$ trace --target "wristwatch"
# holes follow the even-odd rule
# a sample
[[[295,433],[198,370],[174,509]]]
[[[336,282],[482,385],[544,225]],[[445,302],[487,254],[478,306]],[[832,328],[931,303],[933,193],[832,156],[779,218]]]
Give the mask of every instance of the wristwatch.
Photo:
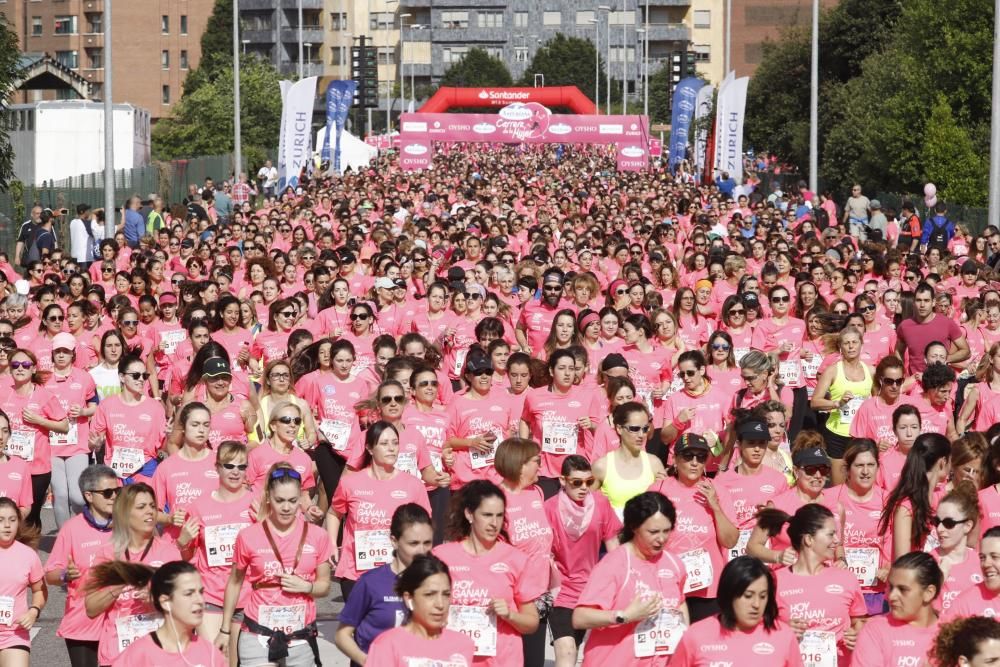
[[[615,611],[615,615],[614,617],[615,623],[620,625],[626,623],[626,617],[623,611]]]

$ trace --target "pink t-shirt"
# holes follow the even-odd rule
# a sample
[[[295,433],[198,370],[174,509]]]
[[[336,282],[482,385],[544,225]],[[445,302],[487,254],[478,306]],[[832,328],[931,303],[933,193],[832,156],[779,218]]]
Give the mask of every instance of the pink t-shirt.
[[[733,521],[740,530],[751,530],[756,524],[756,516],[758,509],[778,494],[785,492],[788,488],[787,478],[774,468],[761,464],[757,473],[752,475],[740,474],[734,469],[720,474],[713,480],[716,485],[727,490],[732,500],[734,512]]]
[[[67,593],[63,616],[56,634],[61,638],[85,641],[97,641],[100,636],[102,621],[101,617],[91,619],[86,615],[84,586],[87,579],[87,572],[102,549],[111,542],[111,530],[102,532],[91,526],[81,514],[73,517],[62,526],[57,535],[50,555],[45,564],[45,572],[63,572],[71,560],[81,572],[81,576],[67,584]]]
[[[906,454],[899,450],[898,443],[890,449],[881,454],[879,458],[879,467],[876,478],[876,483],[887,492],[892,490],[896,485],[901,475],[902,469],[906,458]]]
[[[806,501],[801,498],[796,487],[792,487],[772,499],[773,507],[793,516]],[[770,549],[777,551],[781,551],[791,546],[786,525],[779,534],[771,538]],[[831,489],[825,489],[820,495],[818,502],[835,512],[837,505],[836,493]]]
[[[245,571],[246,579],[251,586],[258,583],[276,584],[281,574],[294,574],[307,581],[314,582],[318,566],[331,558],[333,548],[330,538],[324,529],[297,519],[287,533],[283,535],[269,525],[278,554],[274,552],[260,522],[240,531],[236,539],[233,557],[233,566]],[[314,621],[316,616],[315,600],[309,594],[287,593],[278,586],[266,586],[258,588],[253,588],[244,608],[246,616],[262,624],[270,617],[275,606],[293,607],[302,624],[300,628],[288,627],[291,633]],[[307,532],[297,566],[295,562],[304,527]]]
[[[994,618],[1000,615],[1000,595],[987,589],[983,583],[975,585],[956,596],[949,607],[941,614],[940,622],[945,623],[960,617],[975,616],[985,616]]]
[[[975,549],[967,547],[964,560],[960,563],[953,564],[943,582],[941,593],[935,601],[935,608],[941,611],[949,609],[959,595],[974,586],[983,582],[983,576],[979,561],[978,554]],[[930,553],[940,562],[941,554],[938,548]]]
[[[503,599],[515,609],[538,598],[548,588],[549,568],[538,567],[522,553],[506,543],[498,542],[488,552],[477,555],[470,554],[460,542],[448,542],[434,548],[433,553],[448,565],[452,581],[451,604],[472,607],[491,608],[493,599]],[[486,667],[509,667],[522,664],[523,656],[521,635],[505,619],[496,619],[497,637],[495,656],[476,656],[474,663]]]
[[[548,562],[551,556],[553,540],[553,531],[544,507],[544,499],[541,489],[536,486],[531,486],[517,493],[505,488],[506,506],[504,527],[513,546],[533,560],[536,566],[541,567]]]
[[[980,523],[981,534],[993,526],[1000,525],[1000,492],[995,484],[991,486],[983,489],[979,493],[979,499],[982,519]]]
[[[177,509],[183,509],[190,513],[192,508],[219,486],[219,476],[215,466],[215,454],[209,450],[205,450],[205,455],[200,460],[192,461],[183,457],[180,452],[170,455],[158,465],[151,481],[160,509],[166,512],[172,512]],[[171,524],[163,529],[163,538],[175,542],[180,533],[180,528]]]
[[[28,462],[16,456],[12,457],[8,456],[0,464],[0,497],[11,498],[19,508],[31,507],[33,501],[32,492],[31,475]]]
[[[219,649],[215,648],[213,644],[205,638],[195,635],[182,655],[173,651],[166,651],[155,643],[151,634],[138,639],[113,661],[112,667],[164,667],[176,665],[197,665],[205,667],[224,667],[228,665],[228,661]]]
[[[198,522],[199,532],[193,543],[195,550],[193,562],[202,577],[205,601],[219,606],[223,605],[226,584],[230,574],[236,538],[243,529],[250,526],[256,513],[256,496],[248,490],[243,496],[231,502],[224,502],[218,499],[214,491],[205,494],[190,509],[190,516]],[[242,609],[249,594],[249,583],[245,582],[237,607]]]
[[[789,316],[784,324],[780,324],[772,318],[761,319],[757,322],[752,339],[752,347],[765,352],[776,352],[785,341],[792,344],[791,352],[781,352],[779,358],[782,366],[778,369],[787,382],[783,383],[792,387],[802,386],[803,378],[799,361],[802,345],[806,330],[805,321]],[[793,366],[797,364],[800,366],[796,370]]]
[[[598,562],[602,543],[617,536],[621,528],[621,523],[606,497],[601,493],[591,493],[594,503],[594,510],[587,528],[578,540],[574,540],[568,535],[564,523],[565,518],[560,508],[560,493],[545,502],[544,510],[552,530],[553,539],[551,553],[561,578],[559,592],[554,602],[555,606],[573,609],[576,605],[580,593],[591,578],[591,573]]]
[[[262,365],[265,365],[271,361],[278,359],[284,359],[287,354],[287,344],[290,332],[262,330],[258,333],[250,347],[249,353],[252,358],[260,360]]]
[[[609,553],[597,564],[579,596],[576,606],[610,611],[624,609],[637,597],[661,596],[664,610],[678,610],[685,601],[683,590],[687,576],[685,566],[676,555],[664,550],[656,557],[646,560],[633,553],[632,547],[627,542]],[[664,666],[671,663],[670,655],[657,655],[636,659],[632,637],[639,623],[616,624],[592,630],[585,646],[583,661],[584,667],[608,665]]]
[[[888,535],[879,535],[878,527],[887,492],[879,486],[874,486],[870,496],[865,500],[858,500],[853,497],[844,484],[830,490],[831,495],[837,494],[837,508],[835,512],[841,527],[841,541],[846,551],[857,549],[878,549],[878,568],[887,567],[891,562],[892,541]],[[880,592],[886,586],[876,580],[871,586],[863,586],[863,593]]]
[[[71,368],[68,376],[59,376],[52,372],[44,386],[56,396],[65,412],[72,406],[82,408],[87,407],[88,400],[96,397],[96,386],[92,376],[86,371],[79,368]],[[50,433],[50,443],[52,454],[61,458],[90,453],[88,441],[90,429],[89,418],[82,416],[70,421],[70,431],[66,434]]]
[[[102,665],[111,665],[122,651],[137,639],[137,625],[129,619],[140,615],[147,616],[154,613],[153,607],[146,599],[145,592],[127,586],[100,618],[102,620],[98,651],[98,662]],[[173,543],[154,537],[152,547],[143,559],[142,552],[129,550],[127,560],[140,561],[152,567],[157,568],[168,562],[181,559],[180,553]],[[108,541],[100,550],[94,560],[93,565],[108,561],[122,558],[114,553],[113,545]]]
[[[165,412],[161,403],[144,396],[138,405],[126,405],[119,394],[102,400],[92,420],[92,428],[94,432],[106,436],[105,460],[122,479],[136,472],[138,468],[133,469],[132,462],[141,459],[143,463],[156,456],[162,445],[165,436],[166,424]],[[117,449],[128,450],[117,458],[115,453]],[[131,452],[138,450],[133,458]]]
[[[593,394],[574,386],[566,394],[559,394],[547,387],[527,390],[521,419],[530,426],[531,438],[542,445],[540,476],[558,478],[561,473],[562,462],[569,455],[580,454],[589,459],[593,435],[592,431],[578,426],[576,421],[585,415],[596,421],[599,417],[593,405]]]
[[[346,459],[357,455],[364,450],[363,438],[357,413],[354,408],[354,404],[369,397],[371,389],[367,381],[357,376],[352,376],[348,381],[340,381],[333,372],[314,371],[301,378],[295,385],[295,393],[308,404],[316,417],[317,426],[335,450]]]
[[[733,394],[717,384],[711,383],[707,391],[697,396],[690,395],[685,389],[675,392],[663,401],[659,420],[660,425],[673,424],[683,410],[689,407],[694,413],[689,423],[682,424],[678,429],[682,433],[704,434],[711,431],[722,439],[729,414],[727,408],[732,399]],[[718,457],[711,456],[708,462],[708,471],[717,471],[719,464]],[[670,459],[672,461],[672,447]]]
[[[686,631],[670,663],[670,667],[729,667],[757,665],[772,667],[802,667],[802,661],[796,636],[788,626],[778,620],[774,631],[767,631],[762,623],[749,633],[737,629],[727,630],[722,627],[717,616],[713,615],[694,624]]]
[[[938,630],[938,623],[923,628],[899,621],[890,615],[874,617],[867,621],[858,635],[852,660],[851,667],[906,667],[923,665]]]
[[[676,507],[677,519],[668,539],[667,548],[687,564],[690,559],[698,559],[700,568],[708,568],[706,576],[710,583],[705,587],[688,593],[692,597],[716,597],[719,577],[726,562],[718,538],[714,517],[703,496],[696,486],[688,486],[672,476],[652,484],[648,490],[664,494]],[[735,515],[735,510],[727,488],[715,483],[718,500],[726,516],[732,520]],[[707,553],[707,560],[700,552]],[[690,571],[692,566],[686,565]]]
[[[815,576],[802,575],[791,572],[791,568],[782,568],[776,571],[776,594],[779,610],[779,617],[785,624],[795,619],[806,620],[807,629],[836,633],[838,665],[847,667],[851,653],[843,644],[845,630],[850,628],[852,618],[866,617],[867,610],[860,585],[851,570],[828,567]]]
[[[414,430],[420,435],[419,439],[432,464],[437,472],[443,472],[442,451],[446,439],[447,423],[447,416],[443,407],[435,405],[429,412],[425,412],[411,404],[404,409],[402,422],[406,424],[408,430]],[[431,489],[436,487],[427,487]]]
[[[486,433],[492,433],[495,438],[493,453],[500,442],[507,438],[515,419],[506,400],[496,400],[494,393],[498,396],[505,390],[500,389],[492,392],[482,399],[470,399],[468,393],[456,395],[447,410],[448,418],[447,437],[470,438]],[[452,471],[451,488],[454,490],[475,479],[489,479],[497,482],[499,478],[494,468],[492,454],[474,454],[468,449],[455,450],[455,459]]]
[[[671,364],[672,352],[660,346],[655,348],[650,354],[642,353],[635,345],[627,345],[621,349],[621,353],[626,359],[629,365],[629,377],[632,381],[636,390],[636,400],[645,403],[647,407],[655,417],[659,415],[660,401],[652,399],[652,392],[660,388],[665,382],[669,383],[672,376],[672,369]]]
[[[261,485],[270,468],[276,463],[285,462],[291,465],[301,476],[302,489],[306,491],[315,487],[315,480],[313,474],[313,462],[309,455],[297,446],[292,446],[288,454],[282,454],[275,450],[269,441],[265,441],[250,451],[248,459],[247,482],[253,490],[257,490]]]
[[[344,521],[342,548],[335,575],[354,581],[364,572],[389,563],[392,559],[391,548],[387,549],[390,523],[394,512],[399,506],[408,503],[416,503],[431,512],[425,485],[412,475],[397,470],[390,479],[375,479],[369,467],[359,472],[343,476],[331,501],[331,509],[341,516]]]
[[[850,435],[854,438],[870,438],[877,443],[884,440],[894,447],[898,441],[893,429],[892,414],[900,405],[911,403],[907,400],[899,399],[896,404],[889,405],[878,395],[864,400],[859,407],[850,426]],[[880,465],[885,464],[880,460]]]
[[[14,624],[29,608],[27,593],[33,583],[41,581],[44,575],[42,565],[38,555],[33,549],[15,540],[8,548],[0,547],[0,562],[4,563],[0,570],[0,603],[7,603],[3,606],[12,605],[12,613],[10,619],[0,619],[0,649],[21,645],[31,646],[29,632]]]
[[[540,301],[529,300],[522,308],[518,322],[518,327],[524,330],[528,345],[536,356],[540,354],[544,346],[545,341],[550,331],[556,315],[562,308],[561,304],[553,308]]]
[[[434,319],[430,319],[428,311],[423,311],[415,314],[410,325],[410,330],[420,334],[427,340],[435,344],[452,323],[454,318],[454,314],[444,310],[439,316]]]
[[[4,384],[0,390],[0,407],[10,420],[10,438],[7,444],[7,454],[19,456],[29,463],[29,469],[32,475],[39,475],[51,472],[50,430],[26,423],[22,417],[25,410],[30,410],[50,420],[60,421],[66,418],[66,413],[56,396],[44,387],[32,386],[30,395],[24,396],[18,395],[10,384]]]
[[[474,642],[464,634],[445,628],[439,637],[432,640],[417,635],[404,627],[396,627],[381,634],[370,644],[365,663],[366,667],[418,667],[424,665],[431,666],[438,665],[450,667],[472,667],[475,647]]]

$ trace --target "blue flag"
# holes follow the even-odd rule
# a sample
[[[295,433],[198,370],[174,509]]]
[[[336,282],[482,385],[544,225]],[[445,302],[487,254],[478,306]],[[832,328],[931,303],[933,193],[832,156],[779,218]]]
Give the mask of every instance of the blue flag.
[[[669,166],[671,170],[675,169],[681,160],[686,158],[689,141],[689,134],[695,113],[697,96],[700,89],[707,84],[699,78],[689,77],[680,81],[675,88],[672,99],[671,133],[669,144]]]
[[[331,130],[335,130],[335,144],[333,156],[333,170],[340,174],[341,148],[341,136],[347,116],[353,102],[353,97],[358,83],[352,80],[336,80],[329,83],[326,95],[326,134],[320,158],[325,162],[329,162],[331,157],[330,144]]]

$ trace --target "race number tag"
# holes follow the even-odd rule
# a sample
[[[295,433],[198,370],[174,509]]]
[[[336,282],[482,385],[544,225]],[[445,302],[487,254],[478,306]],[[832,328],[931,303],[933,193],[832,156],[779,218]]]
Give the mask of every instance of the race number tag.
[[[733,547],[727,550],[727,562],[739,557],[745,555],[747,546],[752,533],[752,529],[739,530],[739,538],[737,544]]]
[[[178,344],[184,341],[187,336],[186,332],[182,330],[177,330],[175,331],[167,331],[161,333],[161,339],[164,344],[164,354],[172,354],[176,351]]]
[[[17,456],[29,462],[33,461],[35,450],[35,431],[27,431],[15,430],[11,432],[6,451],[7,454]]]
[[[420,474],[417,465],[417,452],[399,452],[394,467],[396,470],[408,473],[420,479]]]
[[[473,449],[468,450],[470,455],[471,465],[472,469],[481,469],[494,465],[496,450],[503,438],[502,432],[498,430],[492,430],[488,432],[493,434],[495,438],[491,448],[488,452],[483,452]],[[477,434],[470,437],[477,437],[482,434]]]
[[[447,629],[463,633],[473,640],[475,647],[474,655],[496,657],[497,633],[496,616],[485,607],[461,605],[450,605]]]
[[[709,553],[704,548],[700,548],[679,554],[687,572],[687,577],[683,592],[685,594],[709,587],[713,580],[713,568]]]
[[[735,347],[734,350],[734,358],[737,365],[738,365],[741,359],[750,351],[750,347]]]
[[[240,531],[250,524],[244,523],[237,523],[209,526],[204,526],[207,560],[209,567],[231,566],[235,541]]]
[[[335,451],[342,451],[346,450],[351,430],[351,425],[346,422],[330,419],[322,419],[319,427],[320,430]]]
[[[463,373],[465,361],[469,350],[468,348],[463,348],[455,350],[455,363],[453,369],[455,375],[461,377]]]
[[[113,471],[121,478],[126,478],[141,469],[144,464],[146,459],[144,450],[137,448],[118,447],[114,449],[110,465]]]
[[[809,379],[815,379],[818,374],[818,370],[824,358],[820,354],[813,353],[811,359],[807,362],[804,358],[801,362],[802,371],[805,377]]]
[[[880,558],[878,549],[873,547],[868,547],[864,548],[845,548],[845,557],[848,568],[856,577],[861,585],[867,587],[873,586],[875,582]]]
[[[800,653],[804,667],[837,667],[836,633],[830,631],[806,630],[799,643]]]
[[[67,434],[63,434],[52,432],[50,434],[50,446],[57,447],[78,444],[78,423],[74,420],[70,420],[69,427]]]
[[[259,617],[258,621],[261,626],[289,634],[301,629],[305,626],[306,604],[297,604],[295,605],[262,605],[259,609]]]
[[[800,361],[798,359],[789,361],[783,361],[779,363],[779,377],[783,385],[790,385],[797,384],[799,380],[801,366]]]
[[[367,571],[389,563],[392,559],[392,549],[389,530],[360,530],[355,532],[355,548],[356,570],[361,571]]]
[[[13,616],[14,612],[15,598],[12,596],[0,596],[0,626],[11,626],[14,622]]]
[[[577,443],[578,429],[576,425],[564,422],[547,421],[542,424],[542,451],[550,454],[561,455],[575,454],[577,450]]]
[[[853,420],[857,412],[863,401],[863,397],[855,397],[848,401],[844,406],[840,408],[840,424],[850,424]]]
[[[433,450],[429,450],[428,452],[432,465],[437,473],[441,474],[444,470],[442,456],[442,454]]]
[[[638,623],[633,634],[634,657],[641,658],[673,654],[686,628],[681,613],[674,609],[661,609],[657,614]]]
[[[135,641],[158,629],[163,623],[163,617],[157,613],[152,613],[120,617],[115,620],[115,624],[119,651],[123,651]]]
[[[427,658],[413,657],[405,657],[401,667],[468,667],[468,664],[464,658],[446,661]]]

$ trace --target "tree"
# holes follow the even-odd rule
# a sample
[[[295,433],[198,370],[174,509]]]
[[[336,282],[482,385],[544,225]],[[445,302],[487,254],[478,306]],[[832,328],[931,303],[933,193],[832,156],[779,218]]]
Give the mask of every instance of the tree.
[[[671,85],[671,67],[669,62],[664,64],[649,76],[649,110],[651,123],[669,123],[671,118],[671,98],[672,94]]]
[[[153,131],[153,158],[167,160],[233,152],[233,121],[232,92],[234,83],[232,69],[224,68],[211,74],[211,78],[191,93],[186,93],[174,108],[172,116],[159,121]],[[282,104],[279,89],[279,75],[270,64],[255,56],[241,58],[241,119],[243,152],[248,158],[253,155],[261,156],[277,145]]]
[[[527,86],[534,85],[535,73],[544,74],[545,86],[576,86],[596,103],[599,99],[594,87],[595,79],[595,57],[596,51],[593,43],[585,39],[558,34],[538,49],[522,78],[521,84]],[[599,71],[599,90],[606,90],[607,80],[604,68]],[[612,100],[620,99],[620,86],[613,86]]]
[[[9,95],[15,82],[20,79],[21,73],[20,58],[21,54],[17,35],[4,16],[0,16],[0,90],[4,90],[4,94],[0,101],[0,115],[5,114],[9,101]],[[14,152],[10,142],[8,131],[0,124],[0,190],[7,190],[9,182],[14,175],[13,170]]]
[[[472,48],[456,63],[452,64],[441,79],[440,86],[473,87],[508,86],[512,85],[513,80],[509,70],[500,59],[492,57],[484,50],[480,48]]]
[[[216,0],[213,9],[201,38],[201,55],[198,67],[189,73],[184,82],[184,94],[192,92],[210,79],[213,73],[222,68],[233,68],[232,49],[233,0]]]
[[[940,93],[932,107],[924,137],[924,154],[926,178],[937,185],[940,198],[980,206],[985,205],[988,188],[987,178],[989,166],[983,154],[977,153],[968,132],[959,126],[944,95]]]

